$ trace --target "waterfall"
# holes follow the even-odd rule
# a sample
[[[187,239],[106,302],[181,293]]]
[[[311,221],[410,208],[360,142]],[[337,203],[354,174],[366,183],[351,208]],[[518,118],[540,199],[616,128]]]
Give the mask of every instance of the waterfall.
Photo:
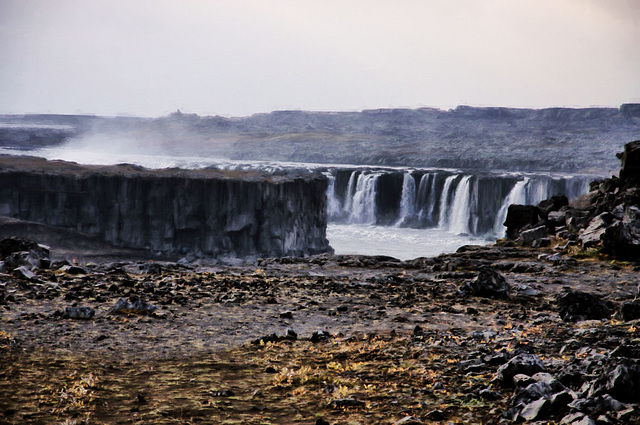
[[[497,214],[493,229],[493,233],[496,238],[503,238],[505,235],[506,229],[504,225],[508,210],[509,205],[514,204],[525,204],[527,197],[527,187],[530,180],[526,176],[523,180],[517,181],[503,202]]]
[[[440,200],[440,214],[439,218],[438,227],[444,229],[448,227],[449,219],[449,211],[448,207],[449,201],[449,194],[451,186],[454,181],[459,176],[455,175],[452,175],[447,177],[445,181]]]
[[[519,204],[525,204],[536,205],[543,200],[547,199],[553,194],[552,191],[553,182],[550,178],[545,176],[541,178],[536,179],[527,185],[526,198]]]
[[[335,184],[335,177],[330,173],[324,173],[328,180],[328,186],[326,191],[327,201],[327,214],[330,219],[337,219],[340,215],[342,211],[342,207],[340,201],[336,195]]]
[[[419,223],[428,226],[432,226],[434,218],[433,215],[437,199],[438,199],[436,192],[436,174],[433,173],[423,174],[418,187],[418,193],[416,201],[416,209],[418,210],[417,217]]]
[[[345,199],[345,205],[344,207],[346,211],[351,211],[353,207],[354,195],[356,187],[356,179],[359,174],[357,171],[353,171],[350,176],[347,186],[347,191]]]
[[[402,193],[401,195],[399,219],[396,221],[395,226],[398,227],[406,224],[411,221],[411,220],[415,214],[415,203],[416,199],[415,180],[410,172],[406,172],[403,177]]]
[[[449,214],[449,231],[456,234],[468,234],[470,231],[469,226],[469,222],[471,215],[471,197],[470,184],[471,176],[464,176],[456,188],[452,205]]]
[[[347,209],[349,223],[354,224],[375,224],[376,220],[376,191],[377,181],[380,175],[379,173],[362,173],[358,175],[356,184]]]
[[[381,169],[361,169],[327,171],[328,182],[327,193],[327,216],[331,222],[349,224],[373,224],[385,226],[420,228],[437,228],[457,234],[483,235],[489,238],[504,236],[505,230],[503,225],[510,204],[536,204],[552,195],[566,194],[570,199],[588,191],[589,176],[562,176],[545,174],[521,176],[507,175],[490,175],[452,174],[448,171]]]
[[[575,176],[570,176],[564,180],[564,192],[569,199],[575,198],[585,193],[589,192],[590,185],[590,181],[583,178],[582,179]]]

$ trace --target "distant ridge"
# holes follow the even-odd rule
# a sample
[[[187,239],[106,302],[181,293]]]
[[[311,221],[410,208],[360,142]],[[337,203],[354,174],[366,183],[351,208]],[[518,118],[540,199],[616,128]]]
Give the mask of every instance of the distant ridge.
[[[70,140],[99,135],[109,138],[128,138],[149,149],[171,155],[222,156],[233,159],[423,167],[442,167],[478,170],[543,171],[607,174],[617,171],[615,156],[628,141],[640,139],[640,104],[628,103],[616,108],[566,108],[558,107],[538,109],[500,107],[478,107],[462,105],[450,110],[427,108],[370,109],[357,112],[322,112],[287,110],[256,114],[246,117],[200,116],[179,111],[160,118],[112,117],[49,114],[0,116],[0,146],[27,150],[40,147],[60,145]],[[73,128],[63,134],[25,128],[6,128],[7,123],[67,124]]]

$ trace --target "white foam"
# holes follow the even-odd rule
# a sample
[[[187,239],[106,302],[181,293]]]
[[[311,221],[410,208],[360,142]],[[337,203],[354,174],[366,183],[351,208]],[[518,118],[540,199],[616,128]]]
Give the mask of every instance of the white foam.
[[[336,254],[385,255],[404,260],[413,259],[419,257],[430,257],[445,253],[455,252],[460,246],[472,244],[479,245],[484,245],[490,242],[485,239],[452,234],[445,230],[436,228],[422,229],[346,224],[336,224],[330,223],[327,227],[327,237]]]

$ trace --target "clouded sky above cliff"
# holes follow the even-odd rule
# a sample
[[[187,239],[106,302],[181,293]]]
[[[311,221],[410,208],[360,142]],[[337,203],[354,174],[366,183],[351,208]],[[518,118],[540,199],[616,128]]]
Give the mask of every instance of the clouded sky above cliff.
[[[539,107],[554,106],[615,106],[625,102],[640,102],[640,1],[634,0],[271,0],[121,0],[0,0],[0,113],[28,113],[32,112],[118,114],[157,116],[179,109],[200,114],[239,116],[279,109],[330,110],[359,110],[364,108],[433,106],[446,109],[461,104],[491,106]]]

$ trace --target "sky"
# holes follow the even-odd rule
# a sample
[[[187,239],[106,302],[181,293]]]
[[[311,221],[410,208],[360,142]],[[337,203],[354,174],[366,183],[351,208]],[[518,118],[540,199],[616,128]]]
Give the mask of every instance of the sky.
[[[0,114],[44,113],[155,116],[163,116],[176,110],[203,115],[243,116],[276,110],[351,111],[390,107],[450,109],[458,105],[528,107],[568,106],[572,107],[611,106],[640,101],[640,0],[109,0],[0,0]]]

